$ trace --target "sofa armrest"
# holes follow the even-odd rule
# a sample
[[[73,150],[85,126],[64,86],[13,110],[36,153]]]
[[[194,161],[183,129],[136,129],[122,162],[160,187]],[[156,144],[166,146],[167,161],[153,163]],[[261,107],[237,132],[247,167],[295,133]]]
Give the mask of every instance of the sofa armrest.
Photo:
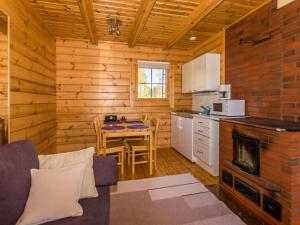
[[[98,157],[100,156],[94,156],[93,166],[96,186],[105,186],[114,185],[117,183],[118,177],[118,168],[117,163],[114,157],[110,156],[104,156]]]

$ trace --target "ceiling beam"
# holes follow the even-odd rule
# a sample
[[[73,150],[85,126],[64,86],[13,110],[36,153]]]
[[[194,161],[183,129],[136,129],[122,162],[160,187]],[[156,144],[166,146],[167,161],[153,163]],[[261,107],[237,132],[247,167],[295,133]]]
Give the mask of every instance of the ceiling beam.
[[[137,14],[132,31],[129,40],[129,44],[128,42],[129,47],[134,47],[136,44],[145,26],[156,1],[157,0],[142,0],[139,8]]]
[[[77,0],[80,10],[83,20],[86,26],[86,28],[88,32],[89,38],[92,44],[96,45],[98,42],[98,40],[96,32],[96,26],[93,9],[92,0]]]
[[[181,38],[185,35],[202,20],[208,15],[225,0],[203,0],[192,13],[187,18],[182,24],[180,28],[170,37],[166,44],[165,49],[168,49],[175,45]]]

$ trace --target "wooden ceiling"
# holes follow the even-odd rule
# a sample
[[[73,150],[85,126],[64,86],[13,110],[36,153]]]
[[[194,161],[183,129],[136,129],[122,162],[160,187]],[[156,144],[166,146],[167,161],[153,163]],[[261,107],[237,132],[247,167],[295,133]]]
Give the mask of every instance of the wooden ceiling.
[[[39,15],[49,30],[55,37],[70,38],[89,38],[94,44],[98,41],[108,41],[127,42],[131,48],[136,45],[152,45],[161,46],[166,49],[171,48],[185,49],[190,50],[221,31],[221,30],[270,0],[28,0],[35,10]],[[121,35],[109,34],[108,29],[108,18],[114,18],[117,17],[121,20]],[[196,36],[198,40],[194,41],[188,40],[192,36]]]

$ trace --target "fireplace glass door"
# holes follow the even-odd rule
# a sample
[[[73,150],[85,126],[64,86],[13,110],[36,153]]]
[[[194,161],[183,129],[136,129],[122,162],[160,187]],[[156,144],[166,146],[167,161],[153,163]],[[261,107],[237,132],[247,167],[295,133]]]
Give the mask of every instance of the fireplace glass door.
[[[259,140],[251,138],[252,137],[247,137],[236,132],[234,132],[233,135],[233,164],[237,166],[244,171],[251,174],[260,176],[259,175],[260,171],[260,144]]]

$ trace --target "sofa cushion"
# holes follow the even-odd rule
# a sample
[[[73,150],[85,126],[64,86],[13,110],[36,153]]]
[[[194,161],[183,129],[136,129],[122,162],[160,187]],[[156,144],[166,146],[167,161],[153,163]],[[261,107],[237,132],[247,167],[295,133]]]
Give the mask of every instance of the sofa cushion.
[[[31,142],[27,141],[19,141],[14,143],[6,145],[0,147],[0,213],[0,217],[1,225],[10,225],[15,224],[21,215],[24,209],[30,189],[31,183],[31,177],[30,170],[33,168],[38,168],[39,164],[38,159],[35,148]]]
[[[109,225],[109,208],[110,204],[109,193],[109,187],[107,186],[102,186],[97,188],[99,195],[99,196],[95,198],[81,199],[79,202],[81,205],[83,209],[83,216],[79,217],[72,217],[51,222],[46,223],[43,225]]]
[[[78,202],[80,197],[81,187],[86,166],[85,162],[68,167],[53,169],[31,169],[31,187],[28,199],[24,211],[16,225],[26,225],[41,224],[50,221],[54,221],[63,218],[74,216],[82,216],[83,210],[81,206]]]
[[[118,168],[116,160],[113,156],[94,156],[94,161],[93,166],[94,170],[95,182],[96,186],[116,185],[118,178]]]
[[[95,180],[93,166],[93,156],[95,151],[93,146],[88,148],[77,151],[61,153],[49,155],[39,155],[39,165],[40,169],[50,169],[61,168],[70,166],[75,165],[79,163],[85,163],[86,167],[85,171],[82,185],[80,198],[86,198],[97,197],[98,193],[95,186]]]

